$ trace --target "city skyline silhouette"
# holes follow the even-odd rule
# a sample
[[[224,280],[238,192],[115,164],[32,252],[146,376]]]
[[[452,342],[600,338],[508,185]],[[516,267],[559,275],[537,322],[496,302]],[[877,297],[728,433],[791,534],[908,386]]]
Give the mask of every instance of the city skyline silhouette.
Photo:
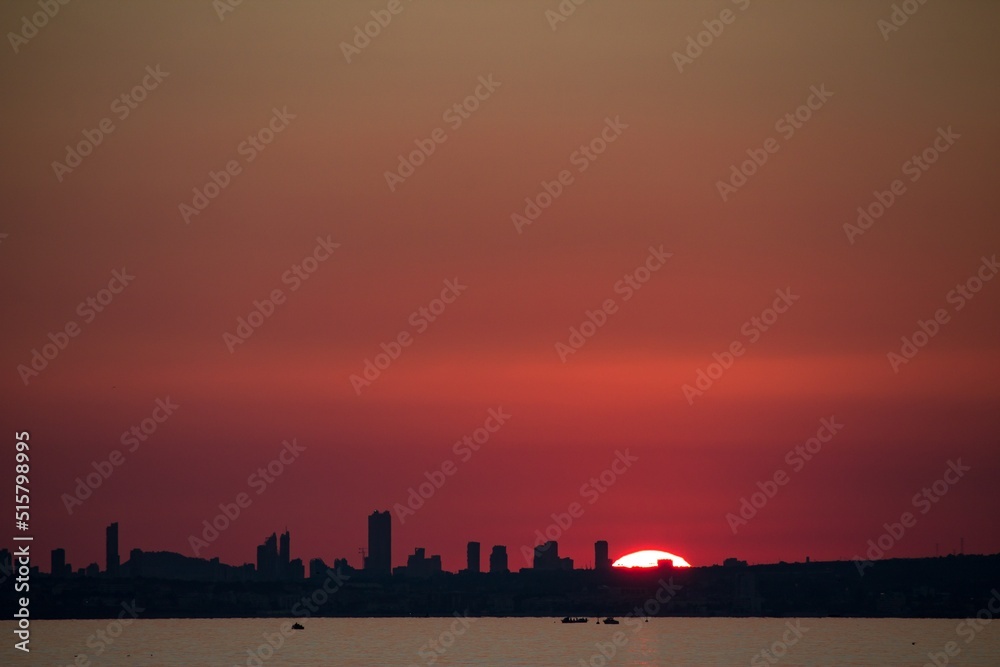
[[[1000,615],[1000,561],[998,409],[1000,405],[1000,204],[996,198],[1000,3],[970,0],[869,3],[717,1],[638,2],[409,0],[155,3],[10,0],[1,4],[4,136],[0,224],[1,425],[8,435],[8,533],[0,549],[0,602],[17,643],[0,649],[0,664],[33,650],[53,663],[186,667],[194,655],[226,665],[433,664],[742,664],[961,664],[990,667],[998,634],[963,643],[964,621]],[[91,629],[123,631],[111,645],[90,643]]]

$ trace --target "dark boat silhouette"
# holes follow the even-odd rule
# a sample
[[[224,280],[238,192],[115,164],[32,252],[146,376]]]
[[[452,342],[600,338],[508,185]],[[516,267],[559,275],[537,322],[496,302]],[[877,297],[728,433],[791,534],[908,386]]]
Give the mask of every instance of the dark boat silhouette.
[[[292,625],[292,629],[297,630],[303,630],[304,628],[305,627],[297,622]]]
[[[581,617],[567,617],[569,616],[563,618],[561,622],[565,624],[576,623],[587,623],[589,619]]]
[[[604,619],[603,623],[606,625],[610,624],[612,625],[616,625],[621,623],[612,617],[608,617]]]

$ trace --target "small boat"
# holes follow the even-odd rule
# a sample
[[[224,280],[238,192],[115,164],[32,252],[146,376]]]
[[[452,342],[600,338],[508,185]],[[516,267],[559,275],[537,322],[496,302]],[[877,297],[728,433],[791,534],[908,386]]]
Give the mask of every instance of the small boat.
[[[304,626],[297,622],[290,627],[295,630],[303,630]]]
[[[612,617],[608,617],[606,618],[605,618],[603,623],[606,625],[616,625],[621,623]]]
[[[563,618],[561,622],[565,624],[576,623],[587,623],[589,619],[581,617],[567,617],[569,616]]]

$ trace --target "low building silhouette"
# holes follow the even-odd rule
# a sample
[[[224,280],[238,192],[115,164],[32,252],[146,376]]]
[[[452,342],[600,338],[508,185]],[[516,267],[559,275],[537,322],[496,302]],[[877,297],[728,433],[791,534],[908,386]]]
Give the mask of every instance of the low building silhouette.
[[[255,571],[252,565],[234,566],[221,563],[217,557],[209,560],[187,556],[172,552],[145,552],[139,549],[133,549],[130,553],[130,558],[121,568],[121,572],[125,577],[188,581],[248,581],[255,578]]]
[[[324,576],[328,568],[325,562],[320,558],[314,558],[309,561],[309,578],[311,579]]]
[[[491,574],[505,574],[509,572],[508,565],[508,554],[505,546],[498,545],[492,547],[489,563],[489,570]]]
[[[407,564],[405,568],[396,568],[400,573],[411,578],[427,578],[442,572],[441,555],[426,556],[425,548],[416,548],[413,555],[410,555],[407,560]]]
[[[480,542],[468,542],[467,547],[466,562],[467,560],[467,571],[471,573],[480,573]]]

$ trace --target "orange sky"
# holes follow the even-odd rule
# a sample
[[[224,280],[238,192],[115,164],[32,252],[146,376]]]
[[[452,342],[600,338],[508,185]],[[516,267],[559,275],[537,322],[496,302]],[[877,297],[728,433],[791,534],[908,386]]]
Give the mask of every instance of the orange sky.
[[[388,3],[245,2],[220,18],[209,2],[69,4],[0,59],[4,83],[0,263],[4,281],[3,426],[9,432],[31,430],[34,531],[41,550],[64,545],[74,566],[103,560],[103,525],[119,520],[123,546],[188,552],[188,537],[294,437],[306,450],[203,555],[248,562],[265,534],[289,526],[295,556],[356,559],[370,511],[406,501],[407,490],[456,455],[451,447],[501,405],[512,417],[411,519],[394,525],[396,565],[418,545],[460,568],[466,540],[508,545],[512,560],[626,447],[639,459],[559,538],[561,551],[586,564],[595,539],[608,539],[613,557],[641,547],[666,549],[698,565],[737,556],[754,562],[853,557],[958,457],[973,468],[895,548],[892,555],[913,556],[954,549],[964,535],[967,551],[1000,551],[996,522],[983,508],[997,505],[998,281],[986,282],[971,300],[951,293],[1000,250],[995,190],[1000,102],[994,2],[927,3],[885,40],[876,22],[891,17],[889,3],[587,2],[553,30],[546,15],[558,2],[409,1],[348,64],[341,45]],[[846,426],[735,536],[726,518],[831,416]],[[167,396],[181,406],[70,516],[60,497],[122,445],[119,437]],[[898,374],[886,358],[941,308],[949,318]],[[284,302],[231,354],[223,337],[277,288]],[[374,382],[357,392],[349,380],[403,331],[412,340]],[[610,298],[615,312],[564,364],[555,348]],[[745,350],[709,389],[689,402],[682,390],[736,341]],[[779,148],[724,202],[718,184],[771,137]],[[845,229],[898,178],[906,189],[853,244]],[[81,329],[36,377],[17,370],[71,321]],[[433,154],[391,191],[384,175],[440,127]],[[679,73],[674,56],[725,10],[733,20]],[[52,166],[107,118],[115,128],[70,172]],[[561,194],[520,232],[510,218],[565,172]],[[123,268],[136,277],[99,314],[77,309]],[[960,135],[917,180],[904,163],[934,144],[940,127]],[[226,188],[186,224],[181,208],[234,161]],[[296,289],[287,271],[315,252],[318,237],[338,245]],[[832,93],[790,136],[779,122],[821,87]],[[37,5],[14,1],[0,7],[3,32],[20,32]],[[637,290],[620,282],[648,260],[650,246],[671,254]],[[440,295],[448,279],[466,286],[433,322],[418,313]],[[799,298],[764,331],[754,323],[786,288]],[[600,136],[608,118],[620,128],[596,160],[581,159],[581,148]],[[145,79],[152,88],[133,108],[118,99]],[[274,141],[259,149],[244,141],[270,125]],[[447,113],[479,89],[475,112]]]

